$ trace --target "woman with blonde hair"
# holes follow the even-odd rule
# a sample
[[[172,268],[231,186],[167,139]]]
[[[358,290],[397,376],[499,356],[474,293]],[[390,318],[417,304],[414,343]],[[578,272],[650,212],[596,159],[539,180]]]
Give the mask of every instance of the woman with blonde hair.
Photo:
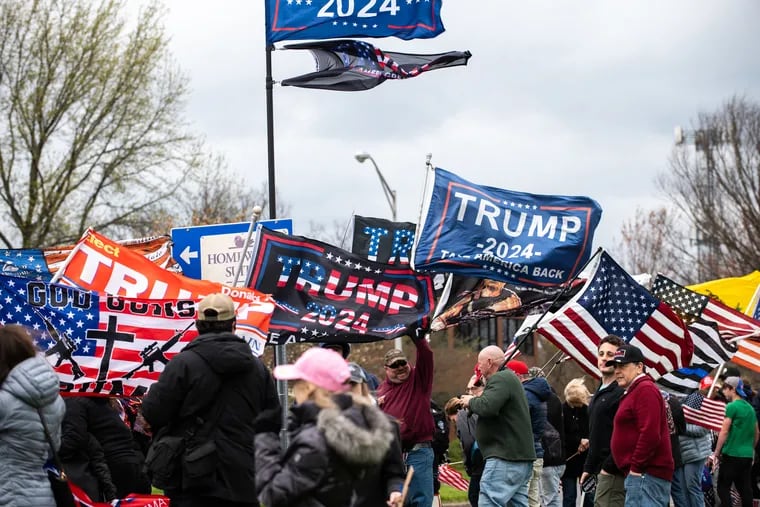
[[[256,484],[259,501],[267,507],[347,507],[351,505],[355,486],[369,470],[380,465],[388,452],[393,437],[391,423],[384,414],[365,397],[347,394],[351,375],[348,363],[337,353],[328,349],[314,347],[307,350],[294,364],[277,366],[273,372],[275,378],[282,380],[294,380],[293,389],[295,403],[291,409],[288,429],[290,444],[285,451],[281,450],[279,435],[279,413],[262,413],[256,424]]]
[[[52,368],[43,357],[38,356],[33,342],[27,330],[19,325],[0,326],[0,457],[0,505],[14,507],[31,506],[35,507],[54,506],[55,502],[47,472],[43,467],[52,453],[46,434],[47,429],[56,451],[60,446],[61,424],[65,411],[64,403],[59,394],[59,380]]]
[[[562,478],[563,500],[563,507],[575,507],[578,493],[578,479],[582,474],[589,444],[589,429],[588,406],[591,396],[582,377],[570,380],[564,390],[563,414],[565,429],[565,455],[569,457],[566,462],[566,468]],[[583,507],[593,507],[594,502],[593,493],[585,493]]]

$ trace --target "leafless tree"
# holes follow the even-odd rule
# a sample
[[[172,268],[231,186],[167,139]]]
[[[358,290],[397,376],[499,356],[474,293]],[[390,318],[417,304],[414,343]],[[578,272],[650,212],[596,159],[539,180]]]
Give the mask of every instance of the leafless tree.
[[[0,4],[0,211],[6,218],[0,226],[0,241],[7,246],[37,247],[73,242],[89,225],[109,233],[141,225],[145,214],[173,195],[193,172],[199,160],[200,144],[188,131],[183,119],[186,79],[171,60],[162,23],[162,11],[155,3],[142,8],[134,22],[126,22],[121,0],[3,0]]]
[[[684,222],[683,217],[678,210],[664,207],[653,210],[647,210],[638,207],[635,216],[624,223],[621,230],[621,238],[613,252],[616,259],[632,274],[650,274],[663,273],[681,283],[695,283],[697,275],[695,265],[695,249],[691,244],[692,240],[689,236],[689,224]]]
[[[704,279],[743,275],[760,266],[760,104],[741,97],[733,97],[714,113],[700,113],[685,137],[694,143],[682,143],[676,146],[670,161],[670,170],[659,179],[660,186],[678,208],[696,228],[699,251],[696,260],[697,268]]]
[[[668,171],[658,176],[657,185],[672,202],[673,208],[649,211],[637,210],[637,215],[623,226],[620,248],[627,267],[634,271],[655,267],[660,271],[690,283],[746,274],[760,266],[760,103],[736,95],[714,112],[700,113],[688,129],[682,131],[670,158]]]

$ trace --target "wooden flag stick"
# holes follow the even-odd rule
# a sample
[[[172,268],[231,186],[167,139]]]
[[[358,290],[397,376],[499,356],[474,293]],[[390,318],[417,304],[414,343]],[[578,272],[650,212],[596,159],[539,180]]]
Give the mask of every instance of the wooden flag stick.
[[[400,501],[400,505],[403,506],[405,502],[406,496],[407,496],[410,482],[414,473],[414,469],[413,466],[409,466],[406,478],[403,486],[402,493]]]

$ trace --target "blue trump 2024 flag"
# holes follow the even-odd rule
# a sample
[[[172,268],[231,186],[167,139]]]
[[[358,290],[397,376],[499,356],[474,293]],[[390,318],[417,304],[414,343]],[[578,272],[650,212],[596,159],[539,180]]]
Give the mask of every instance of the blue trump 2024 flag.
[[[443,169],[436,168],[433,177],[428,179],[421,221],[412,255],[412,266],[419,271],[435,271],[507,281],[511,283],[540,286],[554,286],[570,280],[589,258],[593,236],[601,216],[602,209],[594,200],[586,197],[538,195],[473,184]]]
[[[444,28],[440,16],[441,0],[266,0],[266,41],[269,46],[277,41],[292,40],[331,39],[345,37],[377,38],[394,36],[406,40],[418,38],[432,38],[443,32]]]

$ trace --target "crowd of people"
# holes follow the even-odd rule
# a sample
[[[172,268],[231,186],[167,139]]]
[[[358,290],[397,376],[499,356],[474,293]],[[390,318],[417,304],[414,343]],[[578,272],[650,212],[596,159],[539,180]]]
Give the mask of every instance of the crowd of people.
[[[35,348],[27,329],[13,325],[0,327],[0,497],[0,505],[42,507],[56,505],[48,472],[50,459],[55,457],[70,479],[96,501],[109,501],[134,493],[149,493],[153,486],[162,489],[174,507],[343,507],[431,507],[439,485],[436,471],[445,458],[450,424],[458,437],[469,482],[468,500],[472,506],[557,507],[665,507],[730,506],[733,496],[746,507],[758,496],[757,460],[760,412],[760,396],[754,396],[737,368],[729,367],[714,380],[708,377],[684,401],[660,390],[647,372],[642,351],[612,334],[599,342],[597,364],[602,377],[591,393],[583,378],[572,379],[557,394],[539,369],[509,358],[497,345],[482,348],[463,395],[451,398],[442,410],[432,401],[434,354],[425,337],[414,337],[414,361],[401,350],[389,349],[383,359],[384,378],[380,380],[356,363],[349,362],[350,345],[336,343],[308,348],[293,364],[278,365],[271,373],[235,332],[235,305],[228,296],[213,294],[198,303],[196,326],[200,335],[169,361],[158,380],[141,400],[75,397],[60,398],[57,375]],[[726,402],[723,423],[719,433],[686,421],[683,406],[699,407],[708,395]],[[293,402],[284,419],[274,380],[289,380]]]

